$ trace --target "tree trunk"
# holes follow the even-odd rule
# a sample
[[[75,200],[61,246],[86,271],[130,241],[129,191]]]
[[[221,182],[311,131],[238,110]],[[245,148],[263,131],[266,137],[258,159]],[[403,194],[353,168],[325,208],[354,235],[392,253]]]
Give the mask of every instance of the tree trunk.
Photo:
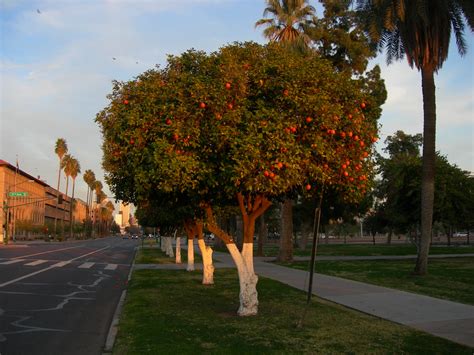
[[[240,293],[239,292],[240,305],[238,311],[238,316],[249,316],[258,314],[258,295],[256,287],[258,278],[254,271],[253,256],[253,240],[256,219],[266,211],[271,204],[264,196],[258,195],[253,197],[249,196],[244,197],[240,192],[237,196],[242,216],[244,230],[242,252],[240,252],[235,243],[233,238],[217,226],[210,206],[206,206],[206,212],[208,224],[207,228],[219,238],[224,241],[236,265],[239,277]]]
[[[184,224],[184,228],[188,238],[187,243],[188,247],[187,250],[187,271],[193,271],[195,270],[194,261],[194,239],[196,236],[197,230],[194,228],[195,224],[192,220],[187,220]]]
[[[57,230],[57,224],[58,206],[58,196],[56,196],[55,210],[54,229],[54,233],[56,236]],[[60,158],[59,165],[58,177],[57,190],[57,194],[60,194],[59,190],[60,184],[61,170],[61,160]]]
[[[240,291],[239,295],[240,305],[237,313],[240,316],[250,316],[258,314],[258,293],[256,287],[258,280],[258,276],[255,274],[253,264],[253,243],[244,243],[241,254],[234,242],[226,245],[237,267],[239,278]]]
[[[72,240],[73,236],[73,205],[74,201],[75,185],[75,179],[73,179],[72,194],[70,206],[70,232],[69,236]]]
[[[293,259],[293,204],[293,200],[287,199],[282,203],[281,220],[280,248],[277,260],[281,262],[291,262]]]
[[[453,229],[452,226],[450,226],[447,234],[448,244],[448,246],[451,246],[451,238],[453,233]]]
[[[195,270],[194,261],[194,238],[189,238],[188,236],[187,246],[188,244],[187,255],[187,271],[193,271]]]
[[[203,276],[202,285],[210,285],[214,284],[213,278],[214,272],[214,268],[212,258],[213,251],[211,247],[205,245],[204,238],[198,236],[198,245],[201,253],[203,264]]]
[[[301,240],[300,238],[299,246],[300,250],[306,250],[307,244],[308,244],[308,240],[311,234],[311,224],[309,223],[304,223],[301,227]]]
[[[166,238],[168,237],[161,237],[161,251],[166,253]]]
[[[64,237],[64,223],[66,214],[66,210],[64,210],[63,213],[63,215],[61,223],[61,230]],[[68,190],[69,176],[67,176],[66,183],[65,197],[67,198]],[[72,206],[68,207],[71,208],[71,207]],[[65,200],[64,201],[65,203]]]
[[[418,275],[425,275],[428,271],[428,259],[430,244],[432,228],[434,193],[435,161],[436,154],[435,150],[436,132],[436,103],[434,73],[434,68],[427,67],[421,69],[422,75],[423,107],[424,115],[423,142],[422,184],[421,199],[421,238],[419,251],[415,267],[414,273]]]
[[[387,244],[390,245],[391,245],[392,235],[392,230],[390,229],[387,236]]]
[[[181,256],[181,241],[179,236],[177,236],[176,239],[176,251],[175,262],[176,264],[180,264],[182,263]]]
[[[173,258],[174,257],[174,253],[172,245],[172,238],[170,237],[166,237],[166,253],[169,257]]]

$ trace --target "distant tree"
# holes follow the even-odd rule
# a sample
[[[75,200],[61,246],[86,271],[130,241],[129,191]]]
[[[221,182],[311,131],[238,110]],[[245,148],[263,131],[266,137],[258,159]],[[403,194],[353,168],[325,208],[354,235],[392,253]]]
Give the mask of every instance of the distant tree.
[[[95,175],[93,171],[89,169],[88,169],[84,172],[83,177],[85,184],[86,182],[87,188],[87,198],[86,196],[87,211],[88,215],[87,218],[90,218],[90,212],[92,196],[94,188],[95,179]]]
[[[308,0],[266,0],[267,7],[264,9],[263,16],[271,15],[270,17],[261,19],[255,23],[255,27],[266,26],[263,35],[271,41],[296,46],[305,47],[309,47],[310,37],[305,33],[304,28],[305,24],[313,18],[316,11],[314,7],[309,4]]]
[[[74,166],[73,157],[71,154],[65,154],[62,160],[62,168],[64,171],[66,178],[66,183],[65,196],[68,197],[69,179],[71,175],[72,170]],[[62,230],[62,233],[64,233],[64,222],[66,218],[66,213],[68,212],[64,208],[61,226]],[[73,209],[72,208],[72,200],[70,200],[69,203],[69,210]]]
[[[411,135],[406,134],[402,131],[398,131],[392,136],[387,137],[384,151],[390,155],[386,157],[379,156],[378,161],[381,177],[377,190],[378,203],[371,218],[372,228],[381,230],[386,227],[391,231],[405,233],[410,232],[417,237],[421,222],[420,206],[422,179],[422,159],[420,155],[420,147],[422,143],[421,134]],[[468,172],[461,170],[455,165],[450,164],[444,156],[437,154],[436,159],[437,174],[435,180],[435,189],[433,214],[434,220],[442,223],[450,233],[457,228],[469,228],[472,224],[473,179]]]
[[[58,138],[55,144],[55,152],[57,155],[59,159],[58,179],[57,186],[57,192],[59,195],[60,181],[62,168],[63,168],[62,163],[64,155],[68,152],[68,148],[67,145],[66,140],[62,138]],[[54,230],[54,234],[56,234],[57,225],[58,205],[58,199],[56,199],[55,206]]]
[[[71,204],[73,204],[74,203],[75,183],[77,175],[81,172],[80,164],[78,160],[76,158],[72,158],[70,164],[70,177],[71,175],[73,186],[72,184],[72,189]],[[73,227],[74,223],[73,218],[73,214],[72,205],[71,205],[70,212],[70,238],[74,237],[73,236]]]
[[[375,57],[376,52],[363,30],[360,19],[356,11],[352,9],[350,0],[318,0],[324,6],[324,13],[322,18],[314,17],[304,25],[304,30],[311,40],[311,47],[323,57],[331,61],[337,70],[342,71],[348,71],[359,74],[365,72],[369,59]]]

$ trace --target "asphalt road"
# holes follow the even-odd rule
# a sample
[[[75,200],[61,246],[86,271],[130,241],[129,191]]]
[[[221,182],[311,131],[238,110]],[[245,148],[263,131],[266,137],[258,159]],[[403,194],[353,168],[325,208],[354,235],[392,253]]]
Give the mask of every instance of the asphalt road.
[[[125,285],[138,241],[110,237],[96,240],[53,244],[47,243],[20,248],[12,248],[0,249],[0,355],[18,354],[101,354],[103,349],[113,314]]]

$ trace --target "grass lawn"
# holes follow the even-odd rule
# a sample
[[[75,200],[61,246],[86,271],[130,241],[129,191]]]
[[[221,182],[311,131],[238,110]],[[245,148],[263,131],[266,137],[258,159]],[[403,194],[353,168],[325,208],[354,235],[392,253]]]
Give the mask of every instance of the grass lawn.
[[[474,304],[474,257],[460,257],[458,258],[431,259],[428,264],[428,275],[423,277],[411,275],[414,267],[414,260],[368,260],[346,261],[316,261],[315,272],[349,279],[397,289],[468,304]],[[308,270],[309,261],[291,263],[282,265],[304,270]]]
[[[358,244],[328,244],[320,243],[318,246],[318,250],[317,255],[326,256],[369,256],[402,255],[416,255],[417,253],[415,245],[408,244],[398,245],[400,244],[384,245]],[[453,246],[449,247],[445,246],[432,246],[430,249],[430,254],[459,254],[474,253],[474,246]],[[264,247],[264,252],[265,256],[277,256],[279,248],[278,245],[269,245]],[[304,250],[297,248],[294,249],[294,255],[301,256],[311,256],[311,245],[307,245],[309,246]]]
[[[133,275],[120,321],[119,330],[113,354],[253,354],[276,353],[281,354],[308,353],[336,354],[345,353],[354,354],[472,354],[468,348],[428,334],[358,312],[315,298],[307,309],[304,327],[297,326],[305,310],[306,300],[305,293],[275,281],[261,277],[258,286],[260,304],[258,317],[236,317],[238,305],[238,279],[234,269],[218,269],[215,273],[216,285],[202,286],[202,272],[158,270],[136,270]]]
[[[171,258],[167,256],[164,252],[162,252],[160,248],[150,248],[145,247],[138,250],[137,255],[135,261],[136,264],[175,264],[175,257]],[[183,264],[187,262],[187,249],[181,249],[181,258]],[[197,254],[195,249],[194,261],[197,263],[203,262],[202,261],[200,254]]]

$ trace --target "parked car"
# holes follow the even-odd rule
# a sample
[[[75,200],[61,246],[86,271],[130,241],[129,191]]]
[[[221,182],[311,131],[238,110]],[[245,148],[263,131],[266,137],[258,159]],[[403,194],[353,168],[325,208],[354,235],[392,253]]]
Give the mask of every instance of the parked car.
[[[468,233],[464,231],[462,232],[457,232],[453,234],[453,237],[467,237]]]

